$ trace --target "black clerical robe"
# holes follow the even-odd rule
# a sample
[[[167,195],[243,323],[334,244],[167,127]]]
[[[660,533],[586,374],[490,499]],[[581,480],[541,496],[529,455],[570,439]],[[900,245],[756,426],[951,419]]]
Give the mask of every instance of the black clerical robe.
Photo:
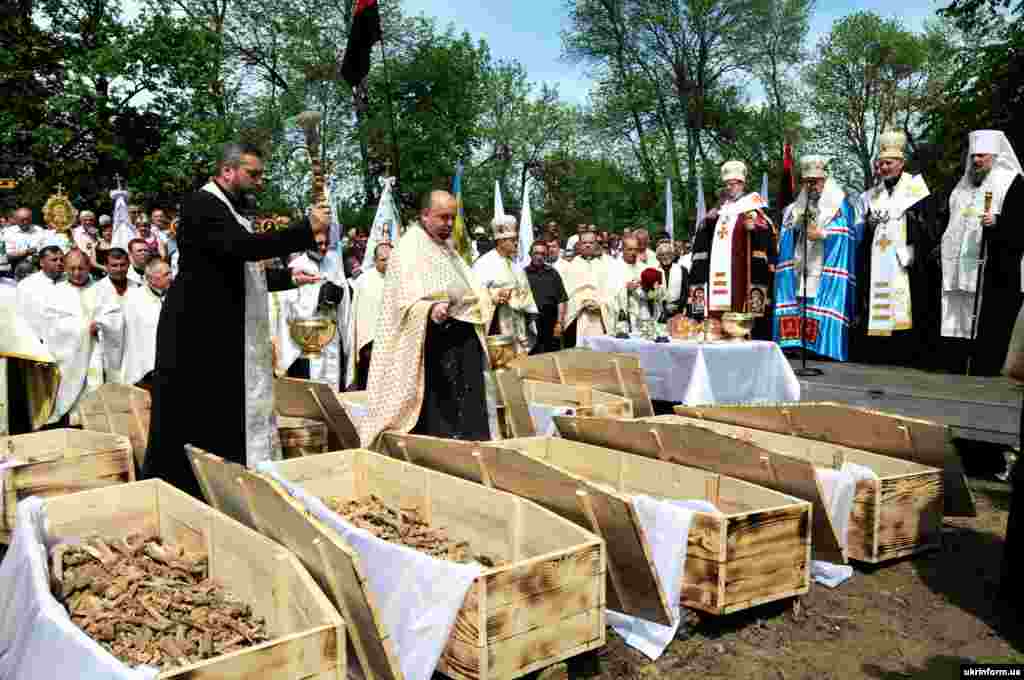
[[[209,192],[199,191],[187,197],[181,207],[177,238],[180,255],[179,273],[168,291],[160,315],[157,337],[150,431],[143,473],[144,478],[158,477],[191,494],[202,496],[183,447],[189,443],[238,464],[246,464],[245,312],[246,308],[245,264],[314,248],[313,234],[306,220],[283,231],[249,233],[239,224],[226,205]],[[268,290],[281,290],[292,286],[288,269],[267,269]],[[224,192],[239,211],[233,195]]]
[[[771,295],[771,274],[769,268],[769,256],[774,250],[771,224],[759,209],[754,229],[749,231],[743,225],[737,225],[733,232],[733,238],[731,244],[724,240],[724,233],[716,232],[717,211],[712,212],[695,235],[688,285],[692,290],[695,286],[704,289],[708,284],[709,270],[712,254],[716,248],[728,247],[732,249],[732,312],[742,312],[747,308],[750,297],[750,290],[754,287],[760,288],[767,301]]]

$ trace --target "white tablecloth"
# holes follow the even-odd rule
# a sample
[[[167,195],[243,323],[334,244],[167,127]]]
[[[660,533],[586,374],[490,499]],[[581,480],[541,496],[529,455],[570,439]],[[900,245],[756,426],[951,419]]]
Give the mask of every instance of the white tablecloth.
[[[652,400],[679,402],[690,405],[713,404],[800,401],[800,384],[776,342],[761,341],[705,343],[677,341],[658,343],[641,339],[620,339],[610,336],[590,336],[579,339],[579,345],[596,351],[636,354],[646,375],[648,388]]]

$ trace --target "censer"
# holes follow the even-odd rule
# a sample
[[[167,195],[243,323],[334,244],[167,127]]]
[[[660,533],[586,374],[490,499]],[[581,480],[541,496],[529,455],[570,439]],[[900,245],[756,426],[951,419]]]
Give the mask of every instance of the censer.
[[[302,357],[308,359],[317,359],[321,357],[323,350],[333,339],[337,331],[337,321],[322,313],[318,307],[317,313],[307,317],[296,317],[288,320],[290,338],[302,349]],[[307,149],[310,157],[313,178],[312,199],[314,206],[324,202],[325,194],[325,179],[319,156],[320,138],[318,128],[322,118],[322,113],[314,111],[305,111],[297,117],[297,121],[304,131]]]

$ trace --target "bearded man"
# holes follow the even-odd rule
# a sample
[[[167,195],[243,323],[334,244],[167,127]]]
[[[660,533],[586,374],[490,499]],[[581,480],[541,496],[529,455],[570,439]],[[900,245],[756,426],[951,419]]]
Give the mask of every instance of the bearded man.
[[[855,221],[855,211],[845,192],[826,173],[827,158],[812,155],[801,158],[802,190],[794,203],[787,207],[784,213],[775,278],[774,339],[784,348],[805,346],[813,353],[840,361],[848,359],[849,329],[856,302],[855,261],[856,251],[852,227]],[[804,305],[806,305],[806,321],[801,338]]]
[[[375,336],[374,360],[370,364],[368,383],[368,414],[357,423],[362,446],[371,448],[383,431],[390,430],[466,440],[490,440],[491,434],[484,373],[490,369],[484,334],[494,315],[490,296],[454,248],[450,238],[457,210],[456,198],[446,191],[432,191],[424,196],[420,205],[420,221],[405,230],[389,260]]]
[[[721,167],[721,178],[725,185],[718,208],[708,211],[704,223],[694,237],[692,264],[689,283],[691,299],[696,289],[708,288],[707,306],[714,317],[726,312],[744,312],[749,306],[752,290],[757,287],[768,299],[770,278],[769,255],[773,249],[772,236],[773,225],[765,210],[767,206],[760,194],[746,191],[746,165],[739,161],[728,161]]]
[[[941,241],[942,260],[941,325],[947,367],[959,371],[966,358],[970,356],[970,374],[980,376],[994,376],[999,374],[1018,310],[1022,302],[1021,266],[1024,253],[1024,232],[1017,220],[1024,210],[1024,183],[1021,166],[1005,133],[994,130],[978,130],[969,135],[969,154],[964,174],[949,198],[949,222]]]
[[[935,293],[928,288],[926,268],[929,254],[938,243],[942,228],[932,216],[935,202],[922,176],[904,172],[906,135],[896,130],[881,134],[877,166],[881,180],[863,196],[865,214],[863,232],[858,258],[859,312],[861,327],[856,360],[901,365],[920,364],[930,358],[927,348],[934,340],[928,331],[929,321],[927,298]]]
[[[252,145],[228,144],[222,148],[216,176],[201,189],[182,201],[177,235],[182,265],[162,304],[157,336],[150,432],[143,478],[160,478],[199,498],[201,492],[183,448],[188,442],[244,466],[282,457],[273,406],[273,366],[267,291],[295,286],[287,270],[264,270],[259,262],[314,247],[314,234],[326,231],[330,219],[326,206],[313,208],[310,219],[283,230],[254,233],[250,221],[241,215],[247,195],[263,188],[264,170],[261,151]]]
[[[488,335],[506,335],[515,338],[517,354],[524,355],[531,351],[536,341],[537,335],[534,319],[538,313],[530,285],[524,272],[517,267],[514,260],[517,254],[518,239],[516,219],[512,215],[495,216],[491,223],[496,248],[482,255],[473,265],[473,271],[477,278],[490,295],[495,311]]]

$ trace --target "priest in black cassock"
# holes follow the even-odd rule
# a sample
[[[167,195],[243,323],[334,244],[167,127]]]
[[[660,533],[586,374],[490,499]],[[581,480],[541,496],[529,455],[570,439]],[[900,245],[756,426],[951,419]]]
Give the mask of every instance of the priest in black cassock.
[[[150,432],[142,477],[160,478],[199,498],[202,494],[183,448],[187,443],[246,466],[280,457],[280,446],[273,410],[273,371],[267,293],[310,281],[284,270],[264,269],[260,261],[314,248],[314,233],[325,231],[330,221],[325,207],[314,208],[310,218],[279,232],[254,233],[250,222],[241,214],[245,197],[263,187],[263,164],[261,150],[250,145],[228,144],[223,148],[216,177],[182,202],[177,237],[180,255],[179,273],[165,297],[158,325]]]

